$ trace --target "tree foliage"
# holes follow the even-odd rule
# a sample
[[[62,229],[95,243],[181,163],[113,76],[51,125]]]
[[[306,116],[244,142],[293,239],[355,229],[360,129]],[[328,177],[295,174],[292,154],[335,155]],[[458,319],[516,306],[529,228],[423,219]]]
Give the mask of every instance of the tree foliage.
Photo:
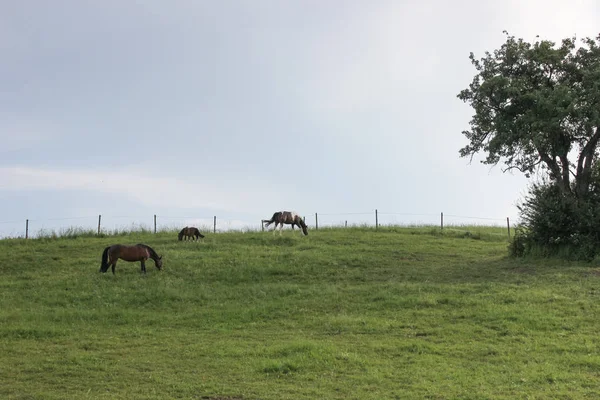
[[[468,88],[460,92],[457,97],[472,106],[475,112],[470,123],[470,129],[462,132],[470,142],[460,150],[461,157],[471,157],[480,152],[487,154],[482,163],[495,165],[503,161],[506,170],[516,169],[528,175],[543,170],[563,194],[580,198],[587,196],[591,188],[600,137],[600,37],[582,39],[580,48],[575,37],[566,39],[558,46],[553,42],[544,40],[529,43],[506,33],[508,39],[500,48],[478,60],[471,52],[470,59],[477,72]]]

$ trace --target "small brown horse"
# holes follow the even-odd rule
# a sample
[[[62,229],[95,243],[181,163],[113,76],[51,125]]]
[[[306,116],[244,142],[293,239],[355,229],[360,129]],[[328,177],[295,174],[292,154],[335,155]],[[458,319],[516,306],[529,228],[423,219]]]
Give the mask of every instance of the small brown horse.
[[[198,240],[198,238],[204,238],[205,236],[201,234],[198,228],[192,227],[185,227],[179,232],[178,236],[178,240],[180,241],[185,237],[187,241],[187,238]]]
[[[288,211],[280,211],[274,213],[270,220],[262,220],[263,223],[266,223],[265,227],[267,227],[272,223],[276,223],[273,230],[273,234],[277,228],[278,224],[280,225],[279,231],[280,235],[284,224],[291,224],[293,230],[295,225],[302,229],[303,235],[308,235],[308,231],[307,226],[304,221],[297,213]]]
[[[130,262],[141,261],[141,272],[146,273],[145,261],[152,257],[153,260],[157,269],[161,270],[163,265],[162,262],[162,258],[149,246],[142,244],[138,244],[134,246],[129,246],[117,244],[105,248],[102,254],[102,258],[100,272],[106,273],[110,265],[112,268],[112,273],[115,274],[115,269],[118,259]]]

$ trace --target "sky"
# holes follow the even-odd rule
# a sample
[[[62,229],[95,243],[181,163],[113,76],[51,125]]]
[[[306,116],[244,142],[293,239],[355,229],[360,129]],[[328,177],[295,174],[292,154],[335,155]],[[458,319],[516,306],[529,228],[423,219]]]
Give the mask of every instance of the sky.
[[[468,143],[461,132],[467,129],[473,110],[455,96],[469,85],[476,72],[468,59],[470,51],[479,57],[505,43],[504,30],[525,40],[597,37],[600,24],[600,6],[596,0],[565,1],[549,0],[510,1],[466,0],[459,3],[439,1],[264,0],[92,1],[0,0],[0,237],[23,236],[28,218],[30,233],[74,227],[95,228],[100,214],[104,230],[140,226],[151,227],[156,214],[159,228],[190,225],[211,226],[216,215],[219,230],[260,227],[260,220],[279,210],[294,210],[305,217],[311,229],[317,212],[320,225],[344,223],[374,223],[376,208],[380,224],[438,223],[442,211],[446,224],[518,222],[517,204],[527,192],[528,180],[518,173],[503,173],[501,164],[494,167],[459,157],[459,149]]]

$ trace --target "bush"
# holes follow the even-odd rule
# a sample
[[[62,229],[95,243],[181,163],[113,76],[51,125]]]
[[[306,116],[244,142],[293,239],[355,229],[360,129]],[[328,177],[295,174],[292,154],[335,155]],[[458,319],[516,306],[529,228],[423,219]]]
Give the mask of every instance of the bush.
[[[582,199],[570,194],[563,193],[555,184],[534,184],[531,188],[529,194],[518,207],[524,229],[517,231],[509,247],[509,253],[514,256],[536,255],[547,256],[559,256],[571,259],[581,259],[590,260],[594,258],[600,249],[600,197],[597,190],[592,190],[586,198]]]
[[[526,254],[527,244],[527,235],[520,229],[515,231],[514,237],[512,239],[509,244],[509,254],[514,257],[522,257]]]

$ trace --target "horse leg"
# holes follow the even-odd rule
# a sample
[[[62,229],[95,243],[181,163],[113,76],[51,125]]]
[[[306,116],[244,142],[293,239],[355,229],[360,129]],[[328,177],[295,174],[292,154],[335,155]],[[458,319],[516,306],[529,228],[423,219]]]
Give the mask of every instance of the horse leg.
[[[114,276],[115,274],[116,261],[114,261],[111,266],[112,272]]]
[[[142,259],[141,262],[141,273],[142,271],[145,275],[146,273],[145,260]]]

